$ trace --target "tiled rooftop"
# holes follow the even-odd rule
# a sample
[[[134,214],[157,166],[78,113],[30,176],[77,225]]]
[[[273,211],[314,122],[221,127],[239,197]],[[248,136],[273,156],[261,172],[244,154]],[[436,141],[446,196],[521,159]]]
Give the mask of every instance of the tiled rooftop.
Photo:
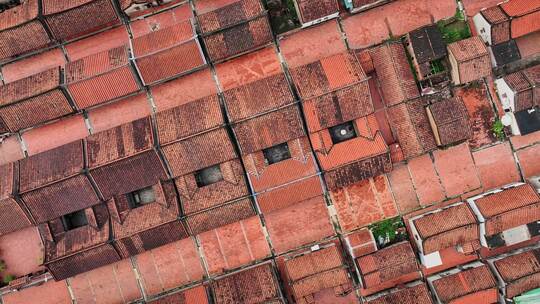
[[[366,303],[371,304],[388,304],[392,303],[411,304],[433,304],[429,290],[426,285],[423,283],[409,287],[403,288],[391,293],[382,295],[382,296],[366,301]]]
[[[540,281],[537,279],[540,278],[540,269],[539,252],[537,248],[532,250],[508,256],[494,262],[495,267],[505,284],[505,298],[509,299],[528,291],[540,287]]]
[[[482,265],[477,267],[461,271],[441,278],[433,281],[434,290],[438,297],[442,303],[450,303],[453,301],[469,301],[472,303],[496,303],[498,297],[496,280],[487,265]]]

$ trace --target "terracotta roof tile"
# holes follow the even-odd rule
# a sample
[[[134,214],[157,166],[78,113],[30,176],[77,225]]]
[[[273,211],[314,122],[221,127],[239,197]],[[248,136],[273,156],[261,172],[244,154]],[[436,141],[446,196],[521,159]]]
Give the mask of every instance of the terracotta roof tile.
[[[483,216],[488,218],[535,203],[540,202],[540,196],[530,184],[525,184],[511,188],[485,196],[474,201]]]
[[[15,189],[14,186],[14,177],[15,167],[16,163],[10,163],[8,164],[0,165],[0,199],[8,198],[9,197],[13,194]]]
[[[497,288],[497,284],[495,279],[488,266],[482,264],[482,266],[466,270],[447,276],[441,278],[432,282],[436,293],[443,303],[448,303],[452,301],[466,296],[472,294],[486,290]]]
[[[454,57],[457,62],[457,66],[452,68],[458,68],[459,78],[459,83],[466,83],[487,76],[491,74],[491,60],[487,49],[482,39],[478,36],[473,36],[473,37],[455,42],[448,45],[448,52]]]
[[[385,104],[389,106],[419,97],[420,95],[410,67],[408,63],[404,47],[401,43],[387,43],[372,50],[371,54],[376,72],[381,86],[381,89]]]
[[[115,102],[94,108],[88,111],[88,116],[93,132],[99,132],[114,128],[119,126],[151,115],[151,107],[145,92],[140,94],[124,98]]]
[[[212,285],[215,295],[215,300],[217,304],[234,303],[268,303],[267,301],[280,297],[279,286],[274,274],[270,263],[251,268],[217,279]]]
[[[300,94],[303,99],[307,99],[320,96],[339,89],[364,81],[367,77],[354,53],[350,52],[345,52],[327,57],[292,69],[291,74]]]
[[[190,19],[179,21],[168,27],[158,28],[143,35],[138,36],[132,40],[134,57],[140,57],[158,52],[172,47],[192,39],[196,35]],[[143,22],[147,20],[142,20],[138,22]]]
[[[516,18],[511,21],[511,37],[515,39],[536,31],[540,30],[540,9],[539,11],[520,17]]]
[[[61,83],[60,76],[60,70],[57,66],[57,68],[50,69],[16,81],[8,83],[4,85],[0,85],[0,105],[6,105],[32,97],[41,94],[58,87]]]
[[[257,214],[253,208],[251,200],[247,198],[240,200],[200,212],[187,217],[186,221],[191,232],[194,235],[242,220]]]
[[[12,198],[7,198],[5,199],[0,199],[0,236],[6,235],[11,233],[31,226],[32,224],[30,220],[25,213],[20,205]]]
[[[295,105],[290,107],[269,113],[237,124],[232,127],[239,143],[243,155],[248,154],[262,150],[266,148],[292,140],[300,137],[305,136],[299,110]]]
[[[24,159],[19,162],[20,166],[20,192],[24,192],[38,188],[59,180],[75,175],[83,171],[84,159],[82,141],[77,141]]]
[[[426,285],[423,283],[414,286],[401,289],[395,292],[390,293],[374,299],[366,301],[366,303],[371,304],[392,304],[396,303],[403,304],[432,304],[433,302],[429,291]]]
[[[534,85],[533,94],[533,104],[540,106],[540,65],[535,65],[535,66],[522,70],[522,73],[526,76],[530,83]]]
[[[503,22],[505,22],[509,20],[508,16],[505,13],[503,9],[498,5],[494,5],[496,6],[489,7],[480,11],[481,15],[490,23],[493,24],[497,24]]]
[[[213,4],[207,3],[209,1],[199,1],[201,0],[195,2],[195,8],[197,12],[200,25],[203,33],[213,32],[217,30],[233,26],[239,23],[244,22],[257,16],[263,13],[264,9],[260,1],[254,0],[219,1]]]
[[[156,184],[159,180],[163,180],[167,178],[166,171],[155,150],[151,150],[146,152],[100,167],[90,171],[91,175],[95,181],[101,193],[106,200],[114,196],[128,193],[148,187]]]
[[[418,273],[419,269],[415,255],[409,242],[404,242],[379,250],[369,255],[362,256],[356,260],[361,272],[364,284],[363,288],[372,288],[389,281],[397,280],[404,276],[414,273]],[[405,283],[406,281],[400,280],[399,283]]]
[[[180,304],[178,303],[185,304],[208,304],[209,302],[206,289],[204,286],[201,285],[176,293],[154,300],[147,302],[153,304]]]
[[[118,160],[152,148],[152,136],[150,118],[143,118],[130,123],[126,124],[89,136],[86,140],[86,148],[88,156],[88,167],[93,168]]]
[[[0,59],[6,59],[14,56],[45,47],[51,42],[47,33],[43,25],[36,19],[38,14],[38,0],[30,0],[22,3],[22,4],[0,13]]]
[[[231,141],[225,129],[222,128],[192,137],[185,140],[168,145],[162,148],[165,156],[175,177],[180,176],[236,158],[236,154]]]
[[[320,1],[310,0],[297,0],[298,6],[300,12],[300,16],[302,23],[306,23],[311,22],[316,20],[339,12],[339,8],[336,0],[324,0]]]
[[[472,133],[470,125],[468,112],[461,98],[457,97],[449,98],[432,104],[427,107],[428,115],[432,124],[433,132],[437,141],[442,145],[446,145],[456,143],[470,138]]]
[[[104,31],[83,39],[70,43],[65,46],[66,53],[70,60],[71,61],[75,61],[88,56],[125,45],[129,43],[129,36],[125,26],[121,25],[112,29]]]
[[[119,261],[120,257],[112,245],[106,243],[105,245],[81,252],[66,258],[47,264],[47,268],[49,269],[56,280],[62,280],[87,271]]]
[[[179,193],[184,213],[188,215],[210,208],[218,206],[226,202],[245,196],[249,194],[242,166],[239,160],[235,160],[224,162],[219,165],[222,174],[223,180],[216,182],[212,184],[200,187],[197,185],[195,173],[186,174],[175,179],[175,183]]]
[[[312,276],[301,280],[294,284],[293,288],[293,292],[298,303],[310,303],[308,299],[318,292],[330,288],[340,288],[346,290],[350,288],[350,283],[349,278],[346,271],[341,268],[337,268],[339,269],[334,269],[323,272],[315,276]]]
[[[191,136],[211,129],[223,125],[224,122],[218,97],[217,95],[211,95],[206,97],[180,105],[176,107],[157,113],[156,118],[158,131],[158,135],[160,143],[164,144]]]
[[[319,197],[323,194],[320,176],[314,176],[307,179],[286,184],[284,183],[279,183],[285,185],[257,195],[257,203],[262,213],[269,213],[275,210],[283,209],[299,202],[305,201],[312,198]],[[278,166],[276,170],[286,171]],[[250,177],[253,184],[254,178],[250,176]],[[286,168],[290,170],[291,165]],[[259,190],[254,187],[257,192]],[[247,167],[246,170],[250,170]]]
[[[533,107],[535,103],[535,97],[540,104],[540,96],[536,97],[534,93],[533,83],[529,79],[523,71],[518,71],[507,75],[503,77],[505,81],[511,89],[515,92],[514,101],[514,108],[515,112],[524,110]]]
[[[346,236],[345,241],[348,247],[350,255],[354,258],[356,258],[373,253],[378,250],[377,249],[374,237],[369,229],[365,228],[361,229],[356,231]]]
[[[111,25],[121,23],[110,0],[89,0],[67,1],[43,0],[42,4],[45,20],[54,36],[56,38],[60,40],[69,40],[87,34],[91,33]]]
[[[40,223],[57,218],[62,215],[77,211],[97,204],[100,202],[87,177],[83,175],[78,175],[63,181],[20,195],[36,222]]]
[[[34,55],[17,60],[1,66],[1,70],[4,83],[9,83],[32,76],[45,71],[65,65],[66,61],[63,51],[59,48],[55,48],[50,50]]]
[[[501,3],[500,6],[508,15],[513,17],[520,16],[527,14],[540,9],[540,1],[536,0],[523,1],[517,0],[512,0]]]
[[[278,74],[259,80],[255,81],[245,85],[228,90],[224,92],[226,107],[227,105],[227,112],[232,122],[234,122],[271,110],[284,106],[293,102],[294,98],[291,92],[286,78],[284,74]],[[257,103],[252,101],[257,99]]]
[[[506,298],[512,298],[525,292],[540,287],[540,266],[540,253],[537,249],[509,256],[494,262],[495,267],[505,283],[509,285],[505,286],[506,291]]]

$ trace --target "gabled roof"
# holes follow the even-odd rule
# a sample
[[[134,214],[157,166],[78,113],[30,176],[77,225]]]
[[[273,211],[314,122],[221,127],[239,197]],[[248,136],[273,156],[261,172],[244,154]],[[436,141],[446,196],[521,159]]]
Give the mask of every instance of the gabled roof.
[[[509,256],[495,261],[494,264],[497,271],[506,285],[505,287],[506,293],[505,297],[510,299],[523,293],[536,288],[540,288],[540,250],[537,249],[532,250]]]
[[[470,138],[472,134],[470,125],[468,112],[461,98],[457,97],[448,98],[432,104],[427,107],[427,111],[431,126],[436,140],[439,145],[447,145],[459,142]]]
[[[508,229],[540,220],[540,196],[530,184],[525,184],[514,187],[479,198],[473,201],[486,221],[486,234],[491,235],[496,234]]]
[[[0,60],[7,59],[27,52],[36,50],[45,47],[51,43],[50,39],[43,24],[36,20],[39,8],[38,0],[28,0],[19,5],[0,13]]]
[[[196,213],[187,217],[186,221],[192,235],[194,235],[236,222],[250,217],[256,215],[256,214],[251,201],[249,198],[245,198],[210,209],[205,210],[199,213]]]
[[[303,129],[302,120],[298,107],[294,105],[260,116],[239,123],[234,125],[233,129],[239,144],[242,154],[245,155],[256,152],[275,145],[287,142],[294,139],[302,137],[306,135]]]
[[[499,4],[491,7],[484,9],[480,11],[481,15],[490,23],[492,24],[496,24],[504,22],[509,20],[509,18]]]
[[[339,8],[338,4],[336,0],[296,0],[299,10],[299,15],[302,23],[308,23],[334,14],[339,12]]]
[[[444,303],[450,303],[454,300],[467,297],[469,298],[470,303],[477,303],[483,300],[487,303],[493,303],[497,301],[497,284],[495,279],[488,266],[483,265],[478,267],[458,272],[433,281],[433,285],[438,298]],[[489,296],[484,293],[489,292]]]
[[[469,38],[452,43],[448,45],[448,51],[452,53],[457,61],[460,63],[467,61],[473,60],[485,56],[489,56],[488,50],[483,42],[479,36],[474,36]]]
[[[228,1],[224,3],[211,3],[214,1],[203,0],[195,1],[195,8],[210,60],[213,61],[218,61],[235,56],[268,43],[272,41],[272,35],[268,19],[261,2],[257,0],[248,0]]]
[[[431,298],[430,293],[427,287],[424,283],[423,283],[412,286],[414,287],[407,287],[376,298],[368,301],[365,303],[372,304],[393,304],[397,303],[402,304],[432,304],[433,302]]]
[[[514,103],[514,111],[516,112],[531,108],[536,105],[540,105],[540,64],[532,67],[506,75],[503,79],[506,83],[515,93]]]
[[[386,43],[378,47],[371,50],[371,54],[376,73],[380,83],[384,102],[388,106],[395,105],[402,102],[416,98],[420,96],[415,80],[408,62],[404,47],[400,42],[394,43]]]
[[[419,64],[424,63],[444,57],[447,53],[446,48],[446,44],[443,39],[441,34],[436,24],[426,26],[415,30],[409,33],[409,39],[413,49],[415,57]]]
[[[540,9],[540,1],[536,0],[525,1],[517,0],[512,0],[501,3],[500,6],[509,16],[515,17],[525,15]]]
[[[83,109],[134,93],[140,90],[139,86],[129,64],[129,58],[127,44],[123,46],[111,49],[85,57],[76,61],[70,62],[66,65],[65,77],[68,90],[74,101],[79,108]]]
[[[111,0],[80,0],[70,1],[42,0],[42,9],[45,20],[53,35],[57,39],[62,41],[69,40],[91,33],[112,25],[119,24],[120,20],[116,14],[114,7]]]
[[[516,18],[511,21],[511,37],[515,39],[540,30],[540,9],[535,12],[525,15],[521,17]]]
[[[246,269],[217,279],[212,284],[215,296],[215,300],[217,304],[234,303],[269,303],[271,300],[280,298],[279,286],[272,269],[272,264],[268,263],[255,267]]]
[[[405,278],[408,275],[419,273],[419,268],[415,255],[409,242],[402,242],[379,250],[371,254],[360,257],[356,260],[362,276],[363,286],[366,289],[375,288],[380,285],[391,282],[394,284],[384,287],[388,288],[398,284],[402,284],[417,278],[416,276]]]
[[[64,48],[67,56],[70,61],[75,61],[88,56],[94,54],[111,49],[122,46],[129,43],[129,34],[125,25],[121,25],[116,27],[76,41],[66,44]]]
[[[424,255],[447,248],[457,246],[462,246],[468,243],[478,242],[479,238],[479,231],[475,216],[467,204],[463,203],[459,203],[439,210],[435,212],[424,215],[414,220],[413,223],[422,241],[423,253]],[[434,226],[433,223],[439,223]]]
[[[174,304],[183,303],[190,304],[189,301],[193,301],[198,304],[208,304],[209,302],[207,293],[206,288],[202,285],[198,285],[200,286],[195,287],[176,293],[164,296],[155,300],[148,301],[148,303],[153,304]]]
[[[0,166],[0,236],[22,229],[31,225],[30,221],[21,207],[15,200],[13,197],[14,191],[14,171],[16,170],[15,163],[11,163],[9,164]]]
[[[0,118],[3,122],[6,128],[13,132],[58,118],[73,112],[72,107],[60,87],[61,83],[60,76],[60,69],[57,67],[4,85],[0,85]]]

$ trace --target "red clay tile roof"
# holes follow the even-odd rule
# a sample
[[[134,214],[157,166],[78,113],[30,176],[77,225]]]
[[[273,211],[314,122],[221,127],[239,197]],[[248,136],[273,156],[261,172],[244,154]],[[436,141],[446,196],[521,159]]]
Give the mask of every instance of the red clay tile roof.
[[[299,202],[305,201],[316,197],[320,197],[323,193],[320,176],[314,176],[309,178],[291,183],[292,182],[281,182],[276,178],[273,179],[279,181],[274,183],[276,184],[268,183],[273,186],[280,184],[281,186],[272,190],[257,194],[257,203],[262,213],[269,213],[275,210],[287,208],[288,207]],[[270,169],[276,168],[275,171],[278,171],[273,175],[278,175],[281,168],[281,171],[289,170],[289,172],[294,171],[289,169],[291,165],[281,167],[280,165],[270,167]],[[249,177],[252,183],[258,181],[250,175]],[[260,188],[254,186],[255,191],[260,191]],[[286,178],[290,176],[283,174]],[[262,178],[267,178],[264,174]],[[292,177],[296,177],[294,174]]]
[[[283,143],[301,137],[305,135],[299,110],[297,106],[293,105],[286,108],[245,121],[239,123],[233,126],[234,132],[239,143],[240,148],[243,155],[253,153],[275,145]]]
[[[457,62],[457,67],[452,67],[458,69],[460,83],[466,83],[484,77],[491,75],[491,60],[487,49],[482,39],[478,36],[473,36],[473,37],[455,42],[448,45],[448,51],[453,55]]]
[[[511,21],[511,37],[515,39],[540,30],[540,10],[535,12],[521,17],[516,18]]]
[[[535,65],[535,66],[522,70],[523,74],[526,76],[530,83],[534,85],[533,94],[533,104],[540,106],[540,65]]]
[[[373,59],[373,63],[379,80],[384,101],[387,106],[395,105],[399,103],[419,97],[420,95],[410,67],[408,63],[404,47],[401,43],[387,43],[370,51]]]
[[[84,159],[82,141],[76,141],[71,143],[24,159],[19,162],[20,166],[19,181],[20,192],[25,192],[42,187],[46,185],[77,174],[83,171]]]
[[[246,183],[242,166],[239,160],[235,160],[224,162],[219,165],[224,180],[202,187],[198,187],[194,173],[192,173],[176,178],[175,181],[181,200],[182,207],[184,214],[192,214],[210,208],[215,207],[226,202],[248,195],[248,189]]]
[[[186,101],[176,107],[156,113],[156,118],[159,141],[162,145],[168,143],[181,139],[221,126],[224,122],[218,97],[217,95],[212,95],[193,101]]]
[[[208,304],[209,302],[206,289],[204,286],[200,285],[200,286],[195,287],[176,293],[160,298],[156,300],[148,301],[148,303],[155,304]]]
[[[467,204],[461,203],[458,205],[448,207],[437,212],[425,215],[413,221],[414,225],[422,239],[423,253],[427,254],[458,245],[462,246],[471,242],[479,241],[479,234],[478,227],[475,216]],[[439,223],[434,226],[433,223]]]
[[[15,182],[14,178],[15,167],[16,163],[8,163],[10,164],[0,165],[0,199],[11,197],[14,193],[15,187],[14,189]]]
[[[129,64],[127,45],[119,47],[98,53],[89,56],[73,62],[69,62],[66,66],[65,76],[68,90],[79,108],[86,108],[112,100],[138,91],[139,87]]]
[[[19,5],[0,13],[0,60],[2,60],[45,47],[51,43],[50,39],[45,29],[43,24],[36,20],[39,7],[38,0],[28,0]]]
[[[156,151],[151,150],[92,170],[90,172],[105,200],[114,196],[128,193],[154,185],[160,180],[166,179],[167,175],[164,167]]]
[[[248,84],[224,91],[225,102],[227,107],[227,112],[232,122],[242,120],[264,112],[276,109],[294,102],[294,98],[291,92],[286,77],[281,73],[251,82]],[[257,102],[252,101],[257,100]]]
[[[372,304],[428,304],[432,304],[433,302],[431,298],[430,293],[426,285],[423,283],[410,287],[404,288],[392,293],[381,296],[372,300],[369,300],[365,303]]]
[[[497,284],[495,279],[488,266],[482,264],[482,266],[458,272],[458,273],[443,277],[437,280],[433,281],[433,284],[435,291],[440,299],[444,303],[449,303],[454,300],[476,293],[491,289],[495,289],[495,295],[497,294],[496,290]],[[491,303],[486,300],[486,303]]]
[[[305,252],[302,256],[293,257],[285,261],[285,267],[288,279],[290,281],[296,301],[301,301],[301,299],[322,290],[338,286],[350,284],[348,276],[343,264],[340,250],[337,246],[333,245],[313,252]]]
[[[302,23],[306,23],[320,19],[339,12],[338,4],[336,0],[295,0],[297,2],[301,20]]]
[[[122,25],[112,29],[104,31],[83,39],[65,45],[65,50],[70,61],[75,61],[93,54],[122,46],[129,43],[129,35],[126,26]]]
[[[412,273],[418,273],[419,269],[415,255],[409,242],[403,242],[377,251],[369,255],[362,256],[356,260],[362,276],[364,288],[371,288],[389,281],[395,280]],[[400,280],[399,284],[405,283],[409,280]]]
[[[505,283],[508,284],[505,286],[506,292],[506,298],[512,298],[525,292],[540,287],[540,251],[536,249],[503,258],[494,262],[495,267]]]
[[[500,6],[508,15],[513,17],[520,16],[527,14],[540,9],[540,0],[530,0],[526,1],[520,0],[511,0],[501,3]]]
[[[491,235],[502,232],[505,230],[530,223],[535,221],[540,220],[540,196],[532,186],[528,184],[519,186],[504,190],[475,200],[475,203],[483,216],[486,218],[486,235]]]
[[[45,16],[45,21],[49,27],[54,37],[59,40],[70,40],[89,33],[95,32],[108,26],[121,23],[110,0],[84,0],[70,1],[42,0],[43,15]]]
[[[531,108],[536,104],[540,104],[540,94],[535,94],[535,90],[540,90],[540,89],[534,89],[535,83],[540,82],[540,77],[534,77],[534,70],[540,71],[540,65],[529,69],[528,68],[529,72],[526,70],[515,72],[504,76],[505,81],[511,89],[515,92],[514,102],[515,112],[520,111]],[[528,78],[528,75],[533,76]]]
[[[94,205],[100,203],[99,199],[93,189],[87,177],[83,175],[77,175],[77,176],[58,182],[42,188],[21,194],[22,199],[28,208],[33,217],[37,223],[41,223]]]
[[[248,197],[240,200],[229,203],[188,216],[186,220],[192,234],[194,235],[220,227],[229,224],[248,218],[256,214],[251,201]]]
[[[60,67],[55,67],[57,68],[48,69],[28,77],[8,83],[4,85],[0,85],[0,106],[11,104],[46,92],[56,88],[61,84],[60,73]]]
[[[2,66],[1,67],[2,76],[5,83],[9,83],[43,72],[50,69],[65,65],[66,61],[63,50],[58,47],[53,49],[13,61]]]
[[[452,97],[432,104],[427,107],[428,115],[436,140],[438,139],[440,145],[447,145],[459,142],[471,138],[472,132],[470,125],[468,112],[461,98],[459,97]]]
[[[258,16],[264,12],[264,8],[259,0],[242,0],[220,1],[216,1],[212,4],[207,1],[198,0],[200,1],[195,1],[195,8],[197,12],[200,26],[203,33],[207,33],[230,27]]]
[[[484,9],[480,11],[481,15],[490,23],[492,24],[496,24],[510,20],[509,19],[507,15],[506,15],[504,11],[499,5],[496,5],[491,7]]]
[[[29,227],[32,225],[30,220],[25,213],[20,205],[12,198],[7,198],[3,199],[0,199],[0,236],[6,235],[8,234],[24,228]]]
[[[56,280],[62,280],[87,271],[119,261],[120,257],[112,245],[106,244],[86,251],[83,251],[69,257],[48,263],[47,267]]]
[[[86,148],[88,156],[88,168],[94,168],[124,158],[128,157],[146,150],[151,149],[153,144],[152,129],[149,117],[141,119],[89,136],[86,140]]]
[[[357,258],[377,251],[375,240],[370,230],[366,228],[361,228],[363,229],[358,230],[351,234],[346,236],[345,241],[348,247],[350,254],[353,258]]]
[[[214,291],[216,304],[235,303],[268,303],[267,301],[280,297],[279,286],[272,269],[272,263],[265,264],[234,273],[218,279],[211,284]]]
[[[188,139],[164,146],[162,149],[172,171],[174,177],[180,176],[236,158],[237,156],[227,132],[223,127],[203,134],[188,138]]]

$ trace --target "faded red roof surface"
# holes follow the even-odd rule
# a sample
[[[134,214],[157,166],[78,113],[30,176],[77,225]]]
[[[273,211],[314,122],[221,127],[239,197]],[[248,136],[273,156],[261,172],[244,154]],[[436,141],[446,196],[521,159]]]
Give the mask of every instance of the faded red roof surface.
[[[244,22],[257,16],[263,13],[264,9],[261,2],[257,0],[231,0],[211,1],[199,0],[195,2],[195,8],[197,12],[199,21],[203,33],[213,32],[214,31],[232,26],[240,22]]]
[[[346,291],[350,286],[350,281],[342,261],[341,253],[337,246],[333,245],[313,252],[304,252],[303,255],[291,258],[285,261],[286,272],[294,295],[295,300],[299,303],[303,303],[308,298],[314,294],[325,289],[340,286]]]
[[[158,132],[159,142],[163,144],[169,143],[181,139],[221,126],[224,122],[218,97],[217,95],[211,95],[204,98],[193,101],[189,101],[176,107],[156,113],[156,119]]]
[[[375,288],[379,285],[382,285],[386,288],[405,283],[414,280],[419,277],[419,269],[415,255],[409,242],[403,242],[377,251],[371,254],[360,257],[356,261],[362,275],[363,285],[365,289]]]
[[[469,114],[461,98],[459,97],[452,97],[432,104],[427,107],[428,115],[436,140],[441,145],[447,145],[459,142],[470,138],[472,134],[472,131],[470,127]]]
[[[232,143],[225,129],[221,128],[197,136],[191,137],[185,140],[177,142],[173,144],[167,145],[162,148],[168,162],[175,177],[183,175],[227,161],[236,158],[236,153],[233,148]]]
[[[479,238],[479,232],[475,217],[471,209],[463,202],[458,205],[448,207],[437,212],[425,215],[413,221],[414,225],[422,239],[423,253],[427,254],[451,247],[458,246],[463,246],[469,243],[478,242]],[[434,226],[433,223],[439,223]]]
[[[399,290],[368,301],[365,303],[372,304],[392,304],[396,303],[403,304],[432,304],[433,302],[429,291],[426,285],[423,283],[410,287],[404,288]]]
[[[240,271],[217,279],[212,285],[214,291],[216,304],[235,303],[266,303],[270,300],[280,298],[279,286],[273,271],[271,262],[262,265]]]
[[[49,27],[54,37],[59,40],[70,40],[86,34],[88,34],[104,28],[108,26],[121,23],[110,0],[86,0],[68,1],[42,0],[43,15],[45,16],[45,21]]]
[[[299,161],[291,160],[288,164],[278,165],[270,167],[263,174],[262,178],[252,177],[253,173],[250,171],[250,167],[246,165],[246,169],[253,187],[256,192],[266,190],[265,187],[272,186],[279,183],[282,186],[257,194],[257,203],[262,213],[268,213],[279,209],[283,209],[306,200],[321,196],[323,192],[321,180],[319,176],[313,176],[305,179],[289,182],[290,179],[295,178],[300,175],[296,169],[291,163]],[[308,159],[308,164],[304,166],[315,171],[315,164],[313,159]],[[283,170],[288,170],[288,174],[281,174]],[[310,162],[312,167],[308,167]],[[289,160],[283,161],[288,162]]]
[[[97,53],[73,62],[67,63],[65,76],[68,90],[79,108],[86,108],[112,100],[138,91],[139,87],[129,64],[127,46],[120,47]]]
[[[28,57],[1,66],[2,76],[5,83],[9,83],[15,81],[37,74],[56,67],[65,65],[66,61],[63,51],[59,48],[54,48],[54,49],[47,51]]]
[[[515,93],[514,100],[514,107],[516,112],[524,110],[533,107],[536,103],[540,104],[540,96],[534,95],[534,86],[535,82],[540,79],[533,79],[536,77],[527,77],[526,71],[518,71],[504,76],[504,80],[508,85]],[[539,66],[531,68],[529,69],[536,70],[540,70],[540,64]]]
[[[75,61],[93,54],[122,46],[129,43],[129,37],[126,26],[122,25],[91,36],[90,37],[67,44],[65,48],[67,55],[71,61]]]
[[[495,267],[505,283],[506,298],[512,298],[530,290],[537,288],[540,288],[540,251],[536,249],[503,258],[494,262]]]
[[[420,95],[410,67],[408,63],[404,47],[401,43],[387,43],[370,51],[373,59],[373,64],[379,80],[384,101],[387,106],[393,105],[419,97]]]
[[[510,30],[510,20],[508,16],[503,11],[500,6],[493,6],[479,12],[483,15],[482,16],[491,24],[491,38],[492,46],[509,40],[511,35]]]
[[[187,217],[186,221],[191,232],[194,235],[236,222],[257,215],[249,198],[245,198],[237,201],[219,206],[215,208],[206,210]]]
[[[148,34],[158,30],[162,29],[181,23],[185,23],[185,21],[193,17],[191,9],[189,5],[181,5],[176,7],[154,15],[147,16],[142,19],[135,20],[129,24],[134,38],[137,38]],[[189,31],[193,35],[192,31],[186,27],[187,32],[184,34],[189,35]]]
[[[540,30],[540,9],[539,11],[520,17],[516,18],[511,21],[511,34],[512,38],[518,38],[533,32]]]
[[[107,130],[151,115],[151,107],[147,97],[146,93],[142,93],[142,94],[131,96],[106,105],[95,108],[88,111],[88,116],[93,132],[99,132]]]
[[[486,46],[479,36],[473,36],[473,37],[455,42],[448,45],[448,50],[451,55],[453,55],[458,65],[452,68],[458,69],[459,77],[459,83],[466,83],[491,75],[491,60]]]
[[[336,0],[297,0],[301,21],[302,23],[306,23],[320,19],[339,12],[338,4]]]
[[[461,299],[466,303],[495,303],[498,301],[497,285],[496,281],[488,266],[482,264],[482,266],[471,269],[461,271],[457,273],[449,275],[433,281],[433,285],[436,293],[442,302],[447,303]],[[465,302],[465,299],[469,300]]]
[[[529,0],[525,1],[521,0],[512,0],[501,3],[500,6],[508,15],[513,17],[520,16],[530,13],[536,10],[540,9],[540,0]]]
[[[475,203],[486,220],[486,235],[491,235],[502,232],[505,230],[540,220],[540,196],[532,186],[528,184],[524,184],[519,186],[504,190],[475,200]]]
[[[497,5],[481,10],[480,12],[485,19],[492,24],[496,24],[502,22],[510,20],[501,7],[501,6]]]
[[[147,303],[156,304],[176,304],[180,303],[191,304],[208,304],[209,302],[207,292],[205,286],[199,285],[201,286],[194,287],[180,292],[165,296],[155,300],[150,301]]]
[[[43,24],[37,20],[39,4],[37,0],[30,0],[22,3],[22,4],[0,13],[0,60],[6,59],[31,51],[46,47],[51,42]]]
[[[356,231],[346,236],[345,241],[348,247],[350,254],[353,258],[357,258],[377,251],[375,240],[370,230],[366,228],[361,229]]]
[[[14,174],[15,166],[14,162],[9,164],[0,166],[0,235],[4,235],[32,225],[30,221],[21,207],[12,197],[14,190]]]

